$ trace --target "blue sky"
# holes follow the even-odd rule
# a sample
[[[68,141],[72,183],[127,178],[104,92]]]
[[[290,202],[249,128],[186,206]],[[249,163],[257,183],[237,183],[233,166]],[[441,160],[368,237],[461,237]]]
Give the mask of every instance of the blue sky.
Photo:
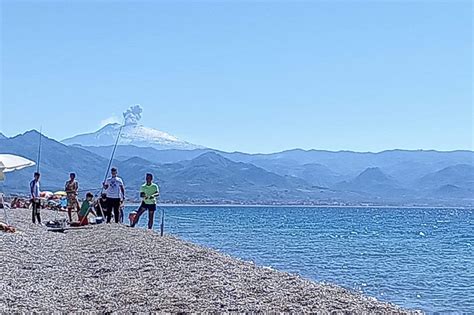
[[[2,0],[1,5],[1,78],[0,131],[10,136],[41,126],[46,135],[59,139],[98,129],[104,122],[117,119],[129,105],[140,104],[144,109],[142,124],[168,132],[190,142],[228,151],[269,152],[293,148],[374,151],[394,149],[473,149],[472,6],[470,2],[401,1],[273,2],[263,1],[187,2],[37,1],[25,2]]]

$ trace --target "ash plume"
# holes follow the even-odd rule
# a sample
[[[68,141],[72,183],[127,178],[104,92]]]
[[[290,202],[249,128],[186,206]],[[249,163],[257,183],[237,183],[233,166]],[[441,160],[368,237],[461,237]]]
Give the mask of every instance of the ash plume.
[[[138,122],[141,118],[141,114],[143,111],[143,110],[141,106],[137,104],[137,105],[132,106],[123,113],[123,116],[125,121],[125,125],[137,124]]]

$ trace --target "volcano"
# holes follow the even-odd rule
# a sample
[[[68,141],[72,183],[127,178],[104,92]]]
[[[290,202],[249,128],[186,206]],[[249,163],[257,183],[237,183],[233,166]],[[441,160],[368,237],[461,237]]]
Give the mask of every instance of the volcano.
[[[197,145],[181,140],[174,136],[162,131],[140,125],[139,121],[141,118],[142,109],[139,105],[135,105],[123,113],[125,124],[122,129],[120,124],[116,123],[112,123],[105,126],[95,132],[78,135],[60,141],[67,145],[96,146],[105,146],[114,145],[118,134],[121,128],[119,145],[132,145],[140,147],[151,147],[160,150],[175,149],[186,150],[201,149],[206,147]]]

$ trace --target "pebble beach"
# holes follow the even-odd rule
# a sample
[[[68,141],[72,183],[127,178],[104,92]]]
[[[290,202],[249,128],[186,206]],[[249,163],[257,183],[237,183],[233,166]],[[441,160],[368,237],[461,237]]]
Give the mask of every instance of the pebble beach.
[[[10,223],[18,229],[16,234],[0,232],[0,313],[25,312],[108,312],[114,313],[147,312],[285,312],[311,313],[318,312],[400,314],[416,313],[334,285],[313,282],[294,275],[255,265],[168,235],[161,237],[156,232],[114,224],[93,225],[60,233],[48,231],[46,227],[32,224],[29,211],[25,209],[7,210]],[[53,219],[55,214],[46,210],[42,212],[43,222]]]

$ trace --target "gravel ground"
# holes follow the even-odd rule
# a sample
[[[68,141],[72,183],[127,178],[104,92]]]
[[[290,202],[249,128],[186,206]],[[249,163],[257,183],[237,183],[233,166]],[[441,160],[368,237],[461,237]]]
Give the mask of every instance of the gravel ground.
[[[170,236],[161,237],[156,233],[142,229],[133,229],[123,225],[105,224],[60,233],[48,232],[47,228],[31,224],[28,210],[9,210],[10,223],[20,231],[15,234],[0,233],[0,313],[23,312],[179,312],[309,312],[334,311],[341,313],[410,313],[392,304],[383,303],[336,286],[311,282],[297,276],[257,266]],[[53,217],[51,212],[42,211],[43,222]]]

